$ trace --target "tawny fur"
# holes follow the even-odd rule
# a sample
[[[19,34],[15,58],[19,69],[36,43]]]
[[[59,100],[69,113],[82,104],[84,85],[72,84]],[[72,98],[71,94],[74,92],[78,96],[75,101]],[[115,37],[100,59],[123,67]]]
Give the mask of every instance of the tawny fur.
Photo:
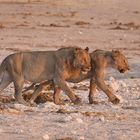
[[[15,97],[19,103],[25,104],[29,105],[25,101],[22,96],[22,90],[24,82],[25,81],[29,81],[33,83],[40,83],[44,81],[53,80],[54,84],[55,83],[56,87],[60,88],[69,96],[72,101],[73,102],[77,102],[79,99],[67,85],[66,82],[67,79],[71,79],[73,77],[77,78],[76,77],[83,72],[86,72],[90,70],[90,57],[88,51],[88,49],[74,48],[71,47],[67,48],[62,48],[58,50],[54,51],[42,51],[28,52],[24,52],[12,54],[6,57],[2,62],[2,63],[0,67],[0,76],[1,80],[0,85],[0,91],[2,91],[12,82],[14,83],[15,91]],[[30,99],[34,101],[34,98]]]
[[[124,73],[125,71],[129,70],[128,60],[127,59],[122,52],[121,52],[117,50],[109,51],[100,50],[96,50],[91,53],[90,52],[91,62],[91,71],[90,71],[85,75],[80,74],[75,77],[70,77],[72,78],[67,79],[67,81],[75,83],[79,82],[85,79],[90,79],[90,86],[89,99],[89,103],[98,103],[96,100],[96,89],[97,87],[104,91],[105,93],[109,98],[112,103],[115,104],[119,103],[120,101],[113,93],[112,89],[107,85],[106,85],[104,80],[106,72],[107,67],[111,67],[118,70],[120,73]],[[60,104],[61,102],[60,97],[60,93],[61,89],[57,87],[55,87],[54,90],[54,101],[56,104]],[[40,88],[41,87],[46,84],[49,84],[46,82],[42,83],[44,84],[40,84]]]

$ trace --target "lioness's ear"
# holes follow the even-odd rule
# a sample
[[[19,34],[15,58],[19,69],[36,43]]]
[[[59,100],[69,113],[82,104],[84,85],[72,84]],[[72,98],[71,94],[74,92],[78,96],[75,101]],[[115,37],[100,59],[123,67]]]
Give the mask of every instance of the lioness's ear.
[[[85,49],[88,53],[89,49],[87,46]]]

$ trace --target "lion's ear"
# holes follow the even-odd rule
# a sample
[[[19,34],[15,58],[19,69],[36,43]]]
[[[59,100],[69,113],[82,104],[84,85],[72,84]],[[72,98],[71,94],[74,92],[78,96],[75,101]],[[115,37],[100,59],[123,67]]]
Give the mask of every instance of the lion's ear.
[[[112,50],[112,56],[115,57],[119,55],[120,53],[120,51],[118,50]]]
[[[74,54],[75,56],[79,53],[81,49],[77,47],[77,48],[74,49]]]
[[[87,46],[85,49],[88,53],[89,49]]]

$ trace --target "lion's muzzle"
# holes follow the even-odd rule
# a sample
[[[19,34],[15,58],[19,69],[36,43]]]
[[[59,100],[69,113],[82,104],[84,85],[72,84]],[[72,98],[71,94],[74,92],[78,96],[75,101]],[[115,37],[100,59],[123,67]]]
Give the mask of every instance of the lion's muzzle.
[[[118,70],[121,72],[119,73],[123,73],[127,70],[123,69]]]
[[[127,72],[125,71],[130,70],[130,68],[129,67],[125,68],[119,69],[119,72],[122,73]]]
[[[91,67],[85,67],[87,68],[82,68],[82,74],[87,74],[91,69]]]

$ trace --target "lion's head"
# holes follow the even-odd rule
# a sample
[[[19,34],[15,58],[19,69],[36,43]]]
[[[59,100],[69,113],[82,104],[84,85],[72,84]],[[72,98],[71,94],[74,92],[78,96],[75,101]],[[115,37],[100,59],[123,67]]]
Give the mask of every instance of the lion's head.
[[[116,70],[117,68],[120,73],[124,73],[126,71],[130,69],[129,67],[127,58],[122,54],[123,53],[118,50],[112,50],[112,56],[114,63],[114,68],[115,66]]]
[[[87,48],[84,49],[84,50],[80,48],[75,48],[74,53],[73,66],[76,68],[80,68],[83,74],[86,74],[89,70],[90,72],[91,67],[90,56],[88,52],[89,50],[88,46]]]

